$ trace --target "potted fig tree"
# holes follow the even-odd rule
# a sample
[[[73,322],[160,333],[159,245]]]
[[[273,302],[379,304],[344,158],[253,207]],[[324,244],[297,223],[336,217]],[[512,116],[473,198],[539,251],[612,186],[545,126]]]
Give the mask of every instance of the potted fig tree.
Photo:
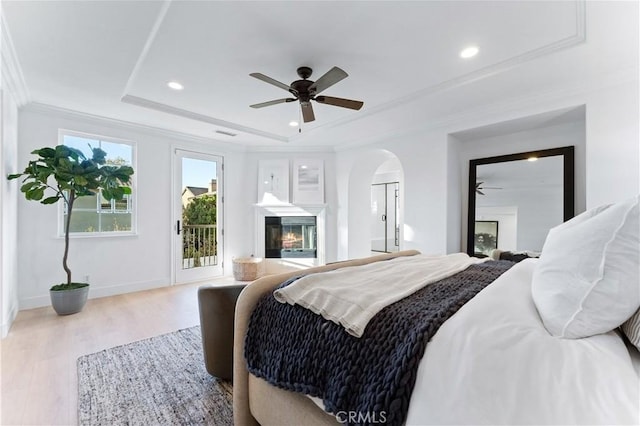
[[[30,161],[22,173],[8,175],[8,180],[24,178],[20,189],[27,200],[38,201],[43,204],[55,204],[59,201],[63,202],[67,213],[64,225],[64,251],[62,263],[67,279],[65,283],[53,285],[50,289],[51,302],[54,309],[60,316],[81,312],[88,297],[89,284],[73,282],[71,270],[68,264],[70,226],[74,203],[79,197],[95,195],[100,193],[102,198],[109,200],[114,199],[119,200],[132,191],[128,185],[134,172],[130,166],[107,164],[105,151],[99,148],[91,148],[91,159],[79,150],[65,145],[59,145],[53,148],[45,147],[31,152],[38,157]]]

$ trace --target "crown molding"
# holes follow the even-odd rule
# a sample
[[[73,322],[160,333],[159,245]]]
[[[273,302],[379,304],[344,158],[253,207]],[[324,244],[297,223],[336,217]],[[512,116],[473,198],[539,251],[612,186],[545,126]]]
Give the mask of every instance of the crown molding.
[[[227,151],[238,152],[247,152],[247,146],[236,143],[231,143],[212,138],[207,138],[181,132],[138,123],[96,115],[42,103],[32,102],[25,106],[22,110],[26,111],[51,115],[69,119],[79,119],[89,121],[95,121],[102,125],[111,125],[116,126],[130,130],[141,132],[174,140],[199,143],[211,145],[213,143],[224,146]]]
[[[2,64],[1,69],[2,77],[1,86],[7,89],[14,96],[16,103],[19,108],[27,104],[32,100],[24,78],[23,72],[18,59],[13,42],[4,14],[0,13],[1,42],[0,40]]]

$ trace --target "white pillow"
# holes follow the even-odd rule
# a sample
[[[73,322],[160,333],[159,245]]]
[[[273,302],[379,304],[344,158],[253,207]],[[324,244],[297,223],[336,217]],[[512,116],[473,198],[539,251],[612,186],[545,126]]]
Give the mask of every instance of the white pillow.
[[[532,288],[533,299],[546,328],[552,335],[567,338],[579,338],[607,332],[619,326],[633,315],[640,307],[640,195],[627,201],[590,210],[551,230],[546,239],[539,262],[533,275]]]

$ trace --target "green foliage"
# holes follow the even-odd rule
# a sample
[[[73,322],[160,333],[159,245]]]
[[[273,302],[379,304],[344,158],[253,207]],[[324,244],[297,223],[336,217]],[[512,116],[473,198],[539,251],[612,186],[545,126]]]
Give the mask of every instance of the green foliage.
[[[61,283],[63,284],[58,284],[51,287],[50,290],[53,291],[59,291],[70,290],[79,288],[83,288],[89,286],[89,284],[85,283]]]
[[[210,194],[196,197],[190,200],[188,204],[183,210],[183,225],[209,225],[216,224],[217,216],[216,204],[217,200],[216,194]],[[215,229],[201,229],[198,233],[184,234],[183,245],[183,255],[185,259],[193,258],[195,267],[201,266],[200,257],[210,255],[216,253],[215,238]]]
[[[192,199],[183,211],[183,225],[190,225],[215,224],[217,218],[216,201],[217,197],[214,193],[213,195],[205,195],[198,197]]]
[[[54,148],[46,147],[32,151],[37,158],[30,161],[22,173],[7,175],[8,180],[23,178],[20,190],[27,200],[38,201],[43,204],[54,204],[60,200],[64,202],[67,208],[67,213],[65,231],[65,249],[63,259],[63,267],[67,274],[67,283],[53,287],[67,286],[68,290],[72,288],[71,272],[67,265],[67,258],[69,246],[69,225],[74,202],[78,197],[94,195],[100,191],[105,199],[122,199],[125,194],[131,194],[131,189],[128,185],[134,172],[130,166],[106,164],[106,152],[99,148],[91,148],[92,157],[88,158],[79,150],[63,145],[59,145]]]

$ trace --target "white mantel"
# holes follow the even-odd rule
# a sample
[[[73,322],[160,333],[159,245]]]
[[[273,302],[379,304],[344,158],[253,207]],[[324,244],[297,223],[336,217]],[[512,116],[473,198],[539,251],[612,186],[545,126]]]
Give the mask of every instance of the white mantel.
[[[317,258],[297,258],[265,259],[267,266],[267,272],[280,272],[275,269],[297,269],[325,264],[326,254],[326,221],[325,216],[326,208],[326,204],[312,205],[297,205],[286,203],[280,204],[255,204],[255,223],[256,235],[254,252],[256,256],[265,258],[265,217],[270,216],[284,217],[289,216],[316,216],[317,248]]]

